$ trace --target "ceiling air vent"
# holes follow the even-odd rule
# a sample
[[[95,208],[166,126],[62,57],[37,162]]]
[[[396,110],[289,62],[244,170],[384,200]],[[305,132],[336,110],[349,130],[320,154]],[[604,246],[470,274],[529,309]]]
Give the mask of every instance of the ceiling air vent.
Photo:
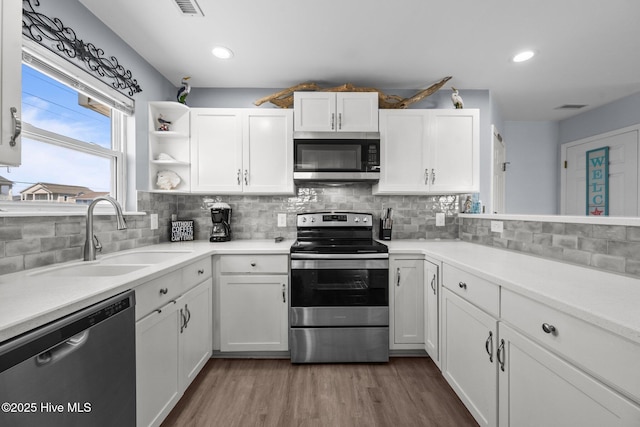
[[[586,104],[565,104],[555,108],[557,110],[577,110],[583,108],[587,106]]]
[[[204,16],[202,11],[196,0],[173,0],[174,2],[180,10],[183,15],[188,16]]]

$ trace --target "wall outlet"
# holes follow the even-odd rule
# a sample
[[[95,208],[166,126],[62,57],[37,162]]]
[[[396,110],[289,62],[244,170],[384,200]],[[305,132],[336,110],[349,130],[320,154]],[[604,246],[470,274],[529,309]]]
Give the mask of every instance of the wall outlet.
[[[154,213],[150,214],[150,228],[151,230],[155,230],[158,229],[158,215],[157,213]]]
[[[286,227],[287,225],[287,217],[286,213],[279,213],[277,217],[277,226],[280,227]]]
[[[436,226],[445,226],[445,214],[443,213],[437,213],[435,214],[436,222]]]
[[[491,221],[491,232],[495,232],[502,233],[503,231],[503,221]]]

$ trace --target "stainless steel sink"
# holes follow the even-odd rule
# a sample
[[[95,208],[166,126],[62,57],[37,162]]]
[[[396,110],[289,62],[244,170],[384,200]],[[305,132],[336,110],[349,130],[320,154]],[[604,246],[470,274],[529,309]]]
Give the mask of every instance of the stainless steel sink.
[[[98,263],[84,263],[83,263],[54,268],[32,273],[29,275],[36,276],[61,277],[75,277],[79,276],[84,277],[94,277],[117,276],[127,274],[146,267],[149,265],[138,264],[140,265],[115,264],[113,265],[105,265]]]
[[[155,264],[171,260],[181,255],[191,253],[191,251],[130,251],[132,252],[119,253],[108,255],[98,260],[101,265],[141,264]]]

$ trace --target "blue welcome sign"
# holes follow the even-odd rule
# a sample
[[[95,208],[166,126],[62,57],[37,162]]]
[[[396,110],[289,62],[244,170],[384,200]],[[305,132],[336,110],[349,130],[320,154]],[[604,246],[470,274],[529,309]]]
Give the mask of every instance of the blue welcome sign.
[[[586,194],[587,198],[586,209],[586,215],[591,216],[597,216],[608,215],[609,199],[608,201],[609,185],[609,146],[591,150],[586,152]]]

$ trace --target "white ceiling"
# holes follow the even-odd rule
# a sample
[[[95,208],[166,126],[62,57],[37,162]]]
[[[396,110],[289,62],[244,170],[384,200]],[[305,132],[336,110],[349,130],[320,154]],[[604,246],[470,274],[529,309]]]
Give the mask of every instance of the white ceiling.
[[[559,120],[640,91],[640,1],[636,0],[355,0],[197,0],[205,17],[183,17],[173,0],[79,0],[177,87],[183,76],[190,75],[192,87],[243,88],[285,88],[301,82],[313,81],[324,87],[346,83],[383,89],[393,95],[392,89],[423,89],[449,75],[454,77],[443,89],[489,89],[505,120]],[[522,49],[534,49],[539,53],[533,60],[520,64],[510,63],[510,57]],[[234,58],[225,62],[213,57],[210,52],[214,45],[225,45],[235,52]],[[576,111],[556,110],[563,104],[588,104],[586,108]]]

